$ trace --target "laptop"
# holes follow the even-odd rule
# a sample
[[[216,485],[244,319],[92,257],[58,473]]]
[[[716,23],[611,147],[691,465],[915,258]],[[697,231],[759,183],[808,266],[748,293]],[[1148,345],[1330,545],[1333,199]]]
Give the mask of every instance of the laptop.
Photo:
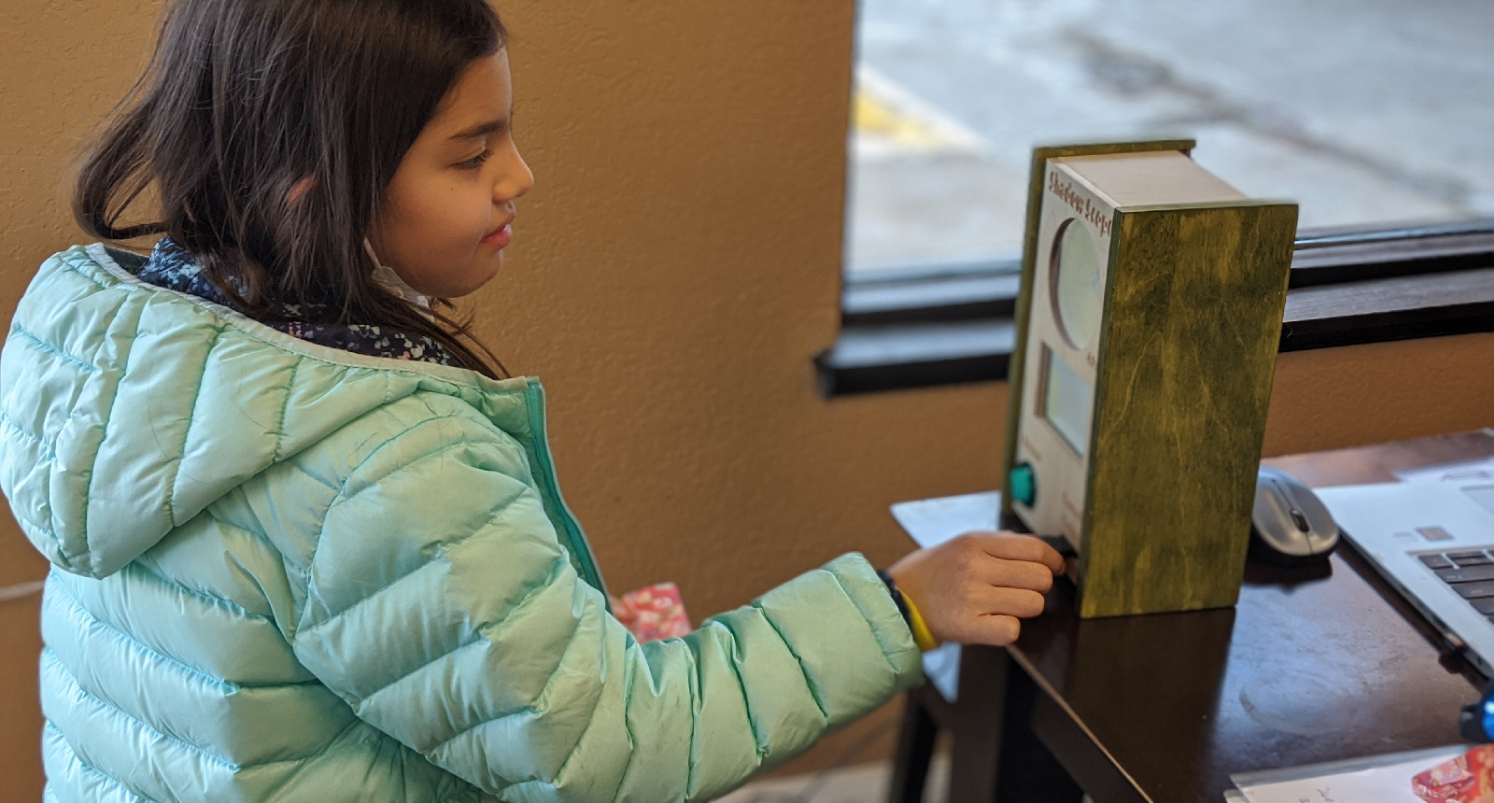
[[[1486,677],[1494,677],[1494,480],[1481,476],[1475,479],[1434,482],[1407,482],[1317,489],[1316,494],[1325,503],[1344,536],[1373,564],[1377,571],[1434,625],[1452,647],[1466,656]]]

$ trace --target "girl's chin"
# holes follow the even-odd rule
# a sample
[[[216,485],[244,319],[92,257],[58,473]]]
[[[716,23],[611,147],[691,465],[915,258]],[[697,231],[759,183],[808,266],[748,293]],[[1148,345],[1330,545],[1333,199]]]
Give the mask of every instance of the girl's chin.
[[[503,259],[502,251],[498,250],[485,258],[480,257],[475,263],[460,283],[454,282],[447,288],[448,294],[441,297],[448,298],[459,298],[475,292],[494,278],[501,270]]]

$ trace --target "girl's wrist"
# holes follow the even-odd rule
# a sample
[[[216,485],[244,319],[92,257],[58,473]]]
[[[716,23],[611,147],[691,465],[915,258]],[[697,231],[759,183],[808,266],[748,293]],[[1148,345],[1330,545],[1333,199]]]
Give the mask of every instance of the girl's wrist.
[[[915,642],[920,649],[925,652],[940,647],[940,642],[932,634],[912,599],[905,596],[904,601],[909,614],[910,629],[914,637]]]

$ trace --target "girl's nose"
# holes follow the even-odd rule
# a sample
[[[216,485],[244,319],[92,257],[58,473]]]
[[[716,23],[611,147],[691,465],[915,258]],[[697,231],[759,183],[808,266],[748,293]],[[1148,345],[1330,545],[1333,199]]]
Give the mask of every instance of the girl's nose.
[[[509,164],[494,186],[494,199],[496,203],[503,204],[522,196],[534,186],[534,174],[516,148],[511,148]]]

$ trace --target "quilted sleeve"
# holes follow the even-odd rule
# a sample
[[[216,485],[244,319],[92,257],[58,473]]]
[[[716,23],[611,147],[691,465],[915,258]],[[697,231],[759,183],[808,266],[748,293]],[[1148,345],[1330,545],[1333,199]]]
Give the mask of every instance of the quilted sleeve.
[[[921,679],[919,652],[893,603],[865,559],[852,553],[790,581],[746,607],[711,618],[686,638],[640,644],[606,611],[602,595],[576,575],[531,484],[521,451],[498,432],[448,420],[415,427],[379,449],[356,469],[330,509],[311,564],[304,611],[293,638],[298,658],[367,721],[447,770],[506,801],[680,801],[712,798],[810,746],[821,734],[870,710]]]

